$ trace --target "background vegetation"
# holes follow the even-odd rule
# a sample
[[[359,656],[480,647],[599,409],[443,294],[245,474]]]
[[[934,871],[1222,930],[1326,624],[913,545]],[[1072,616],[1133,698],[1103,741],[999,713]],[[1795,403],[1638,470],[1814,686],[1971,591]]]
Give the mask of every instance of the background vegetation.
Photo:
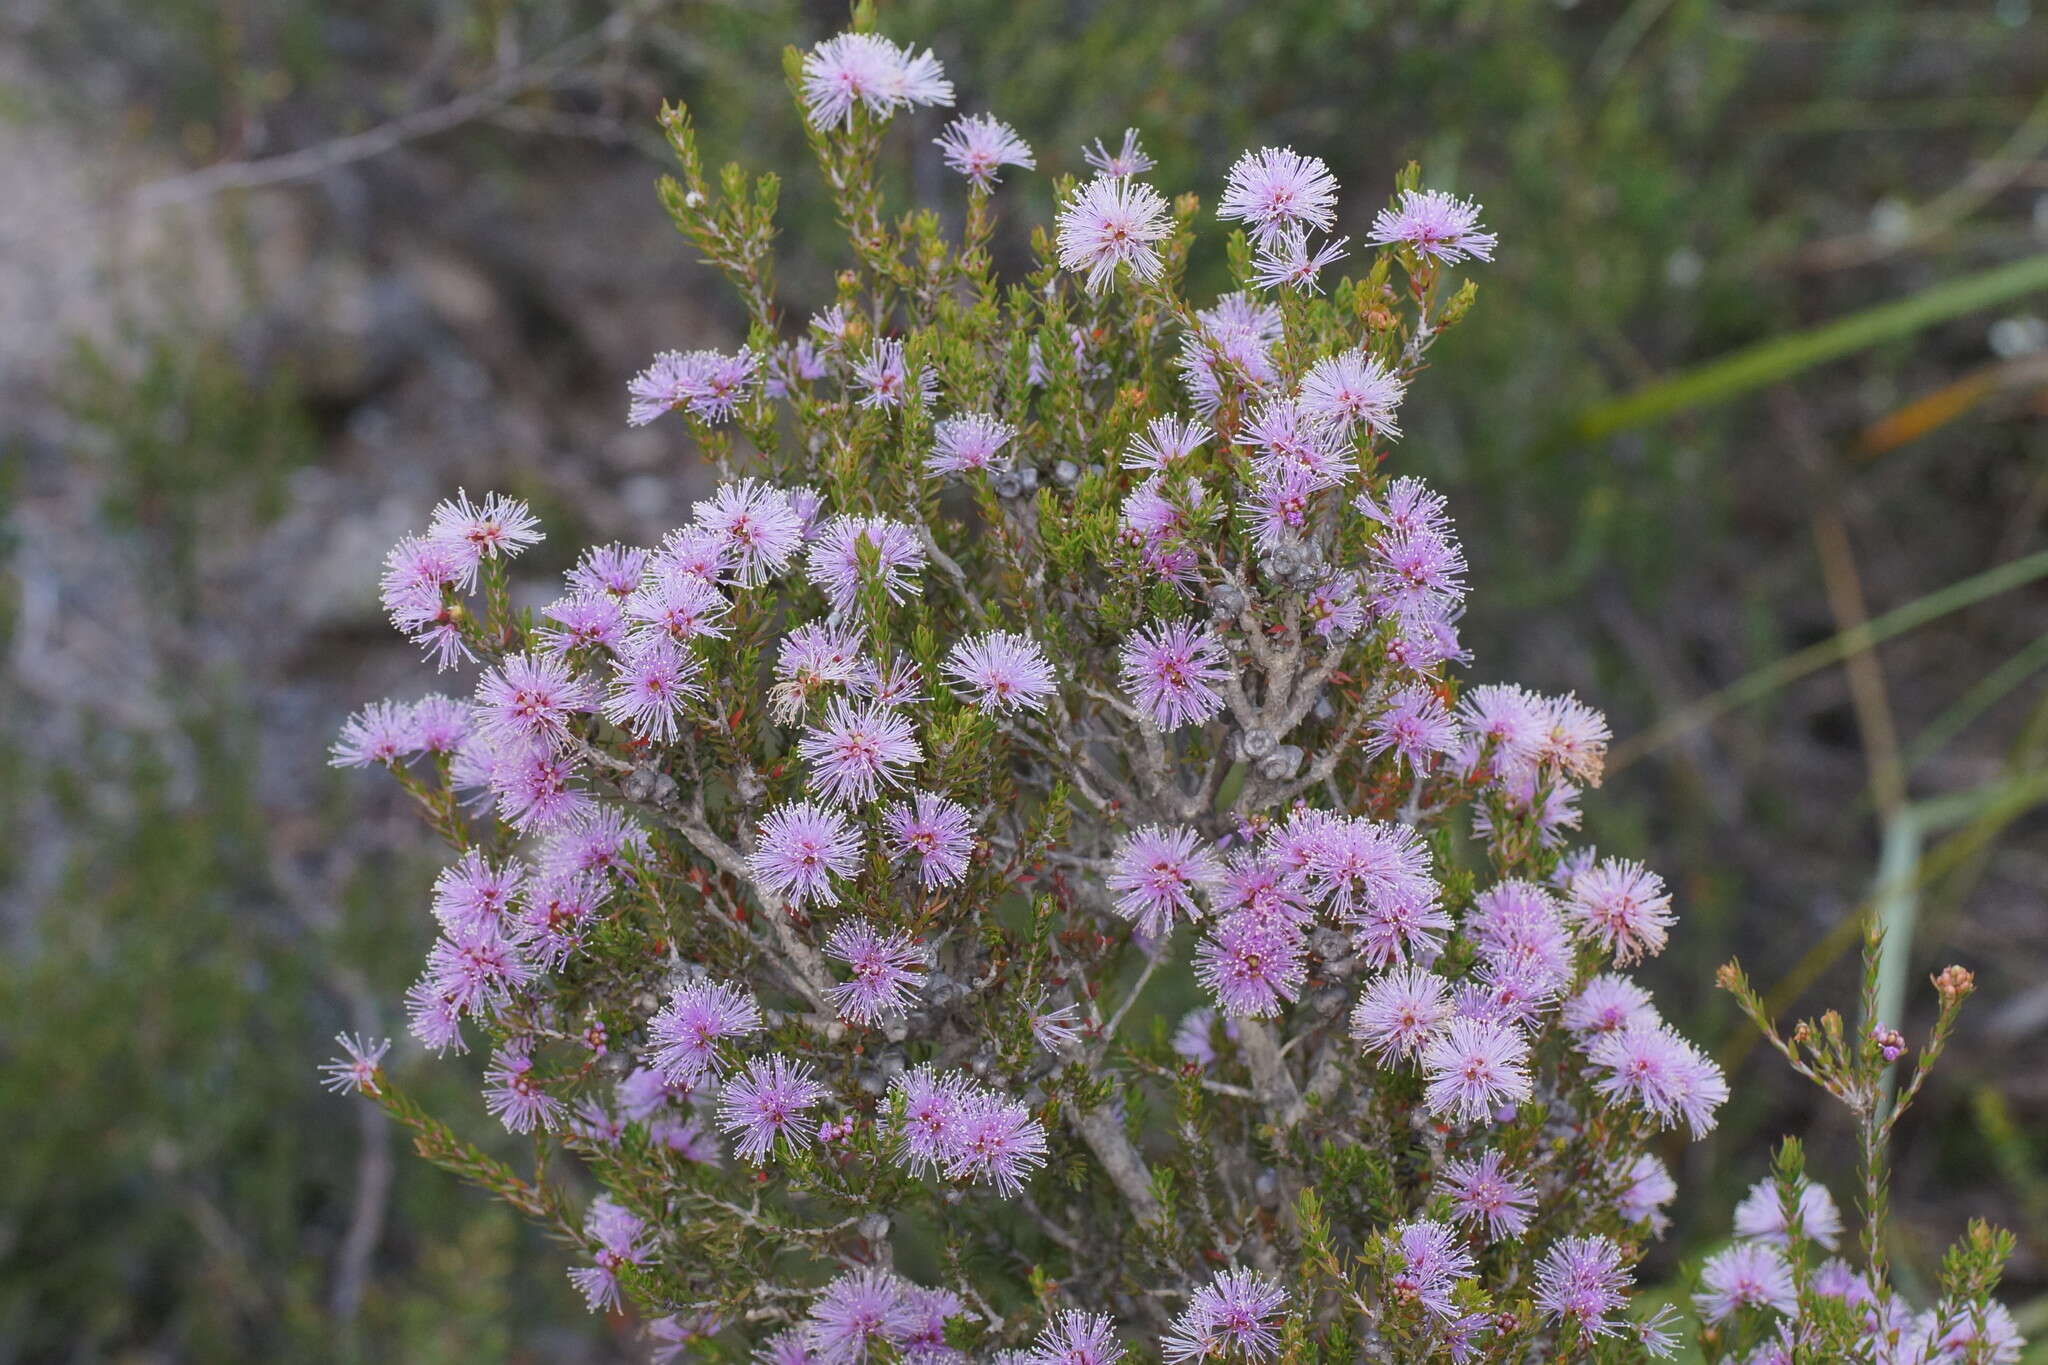
[[[456,483],[514,489],[539,503],[557,539],[659,533],[700,487],[679,437],[623,429],[623,381],[658,347],[731,342],[739,324],[654,201],[659,99],[690,101],[710,149],[785,172],[785,299],[806,313],[839,262],[780,77],[779,49],[835,30],[840,7],[783,0],[40,0],[0,13],[0,828],[0,1107],[12,1134],[0,1192],[0,1361],[615,1360],[629,1335],[574,1303],[553,1247],[412,1158],[367,1108],[321,1094],[311,1072],[337,1027],[397,1032],[394,1003],[423,946],[430,854],[383,786],[330,775],[322,751],[346,710],[415,676],[373,608],[376,556]],[[1614,718],[1621,772],[1586,804],[1600,844],[1653,862],[1678,888],[1685,923],[1657,972],[1660,1001],[1740,1071],[1723,1131],[1683,1155],[1682,1202],[1662,1273],[1722,1235],[1731,1195],[1766,1171],[1768,1134],[1801,1132],[1822,1171],[1847,1169],[1835,1123],[1760,1055],[1710,985],[1712,966],[1738,949],[1760,983],[1845,997],[1854,912],[1875,903],[1894,926],[1899,980],[1959,959],[1984,986],[1948,1065],[1903,1138],[1895,1213],[1906,1275],[1978,1213],[2021,1235],[2008,1295],[2031,1335],[2048,1335],[2048,818],[2048,425],[2048,25],[2026,3],[1708,3],[1703,0],[895,0],[883,25],[940,51],[969,111],[990,107],[1026,133],[1045,173],[1078,168],[1082,143],[1140,127],[1164,187],[1213,192],[1238,148],[1283,141],[1331,162],[1356,234],[1401,163],[1484,201],[1506,248],[1409,405],[1399,459],[1447,489],[1473,561],[1475,676],[1580,690]],[[958,208],[925,122],[906,121],[898,196]],[[1004,187],[1007,250],[1049,213],[1043,173]],[[400,1054],[408,1085],[466,1093],[473,1069]]]

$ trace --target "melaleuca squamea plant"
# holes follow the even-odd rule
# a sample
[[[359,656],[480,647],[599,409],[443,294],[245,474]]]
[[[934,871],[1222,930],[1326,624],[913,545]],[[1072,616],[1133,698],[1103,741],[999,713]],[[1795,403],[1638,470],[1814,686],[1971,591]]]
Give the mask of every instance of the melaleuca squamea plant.
[[[524,1173],[420,1110],[360,1039],[327,1072],[413,1127],[423,1154],[493,1191],[579,1249],[570,1277],[593,1309],[640,1313],[656,1360],[695,1346],[790,1365],[914,1361],[1631,1360],[1670,1354],[1686,1324],[1632,1306],[1636,1267],[1676,1189],[1660,1153],[1712,1130],[1728,1084],[1628,973],[1670,943],[1678,916],[1656,872],[1573,844],[1581,794],[1601,781],[1608,726],[1579,698],[1466,677],[1466,562],[1444,495],[1401,466],[1401,411],[1438,337],[1465,320],[1476,290],[1448,272],[1494,255],[1477,207],[1402,176],[1356,257],[1334,232],[1341,189],[1319,159],[1264,147],[1227,168],[1214,211],[1154,188],[1137,134],[1085,150],[1090,180],[1056,179],[1058,215],[1022,279],[999,279],[991,255],[995,196],[1037,161],[1019,132],[986,113],[958,118],[936,141],[962,200],[894,217],[875,174],[895,114],[954,100],[938,61],[862,28],[788,60],[798,106],[853,252],[834,293],[804,319],[782,312],[771,269],[776,177],[706,176],[686,111],[662,112],[681,170],[661,194],[683,235],[740,290],[751,330],[733,349],[661,353],[625,385],[623,420],[664,430],[715,473],[715,486],[657,543],[584,548],[546,607],[514,609],[516,561],[543,533],[523,503],[460,493],[390,553],[382,588],[393,623],[468,694],[372,704],[345,724],[333,761],[392,772],[454,852],[420,921],[424,966],[404,1005],[419,1047],[481,1058],[482,1109],[537,1147]],[[1738,1240],[1699,1269],[1696,1322],[1712,1359],[2002,1359],[2011,1324],[1989,1300],[1997,1246],[1966,1247],[1940,1305],[1916,1318],[1885,1283],[1881,1254],[1831,1260],[1842,1222],[1826,1192],[1784,1164],[1732,1217]],[[1819,1074],[1886,1133],[1903,1100],[1877,1099],[1895,1034],[1842,1041]],[[1220,220],[1235,290],[1192,301],[1182,285],[1203,219]],[[1147,1005],[1178,975],[1210,1002],[1175,1022]]]

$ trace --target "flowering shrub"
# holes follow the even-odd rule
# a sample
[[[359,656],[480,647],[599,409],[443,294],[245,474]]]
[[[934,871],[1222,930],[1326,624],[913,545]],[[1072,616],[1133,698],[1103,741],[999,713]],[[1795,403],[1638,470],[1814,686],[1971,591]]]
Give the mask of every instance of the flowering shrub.
[[[658,1360],[689,1346],[786,1365],[980,1359],[1106,1365],[1119,1359],[1631,1360],[1672,1354],[1688,1320],[1630,1307],[1633,1269],[1676,1188],[1652,1143],[1711,1130],[1727,1083],[1622,970],[1666,947],[1675,913],[1655,872],[1569,843],[1582,789],[1599,784],[1609,730],[1586,703],[1505,683],[1460,685],[1465,563],[1442,497],[1393,461],[1405,392],[1475,297],[1447,271],[1494,254],[1476,206],[1400,177],[1361,276],[1333,281],[1336,184],[1321,161],[1268,147],[1232,166],[1217,204],[1239,290],[1199,307],[1181,289],[1200,204],[1153,190],[1137,135],[1087,152],[1094,180],[1056,182],[1060,216],[1025,280],[1004,284],[991,266],[992,195],[1033,152],[991,115],[958,118],[936,142],[966,194],[957,241],[933,211],[891,218],[872,173],[893,113],[953,101],[939,62],[857,27],[790,61],[790,78],[855,256],[832,301],[787,337],[770,274],[776,178],[706,177],[686,111],[663,110],[682,173],[661,192],[681,231],[742,293],[752,330],[737,352],[663,353],[629,384],[628,421],[684,428],[724,482],[657,546],[585,549],[551,605],[515,608],[511,562],[543,533],[522,503],[460,495],[390,554],[382,586],[393,621],[443,669],[478,668],[474,699],[372,704],[345,725],[334,761],[390,770],[457,854],[433,889],[434,940],[408,1003],[412,1036],[434,1052],[484,1052],[484,1108],[537,1146],[525,1173],[465,1142],[390,1086],[379,1046],[348,1040],[331,1082],[372,1096],[415,1132],[422,1154],[488,1188],[580,1248],[571,1277],[593,1309],[640,1309]],[[1841,1260],[1842,1216],[1790,1144],[1698,1275],[1698,1338],[1711,1360],[2013,1360],[2018,1340],[1991,1296],[2006,1241],[1973,1228],[1925,1314],[1905,1308],[1883,1271],[1883,1142],[1944,1042],[1969,979],[1950,969],[1937,1030],[1896,1098],[1886,1086],[1905,1041],[1826,1017],[1771,1041],[1854,1111],[1865,1135],[1862,1248]],[[1213,1002],[1148,1035],[1135,1006],[1184,971]],[[1761,1004],[1732,965],[1724,980],[1769,1031]]]

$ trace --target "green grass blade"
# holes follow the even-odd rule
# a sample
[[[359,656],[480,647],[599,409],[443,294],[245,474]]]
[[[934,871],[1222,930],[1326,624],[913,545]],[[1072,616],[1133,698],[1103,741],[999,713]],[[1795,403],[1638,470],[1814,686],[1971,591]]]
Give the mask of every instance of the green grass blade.
[[[1711,405],[1781,381],[1814,366],[1919,331],[1940,322],[2048,288],[2048,252],[1928,288],[1907,298],[1873,307],[1810,330],[1773,338],[1580,411],[1551,445],[1595,441],[1624,430],[1649,424],[1679,411]]]

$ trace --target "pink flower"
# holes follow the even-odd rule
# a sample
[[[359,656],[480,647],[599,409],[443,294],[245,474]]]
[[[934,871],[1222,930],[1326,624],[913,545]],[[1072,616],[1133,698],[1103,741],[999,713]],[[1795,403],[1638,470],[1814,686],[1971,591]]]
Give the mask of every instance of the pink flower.
[[[810,902],[836,906],[839,896],[832,884],[832,876],[850,877],[860,869],[862,838],[838,809],[797,800],[772,811],[760,824],[758,842],[749,866],[764,890],[800,906]]]
[[[1381,361],[1355,348],[1318,360],[1302,378],[1300,400],[1308,414],[1326,422],[1340,422],[1349,427],[1364,426],[1375,437],[1400,437],[1395,413],[1406,391],[1403,381]]]
[[[941,1073],[926,1063],[896,1077],[891,1086],[892,1106],[900,1096],[902,1121],[896,1132],[896,1159],[914,1175],[949,1165],[957,1155],[967,1102],[975,1088],[965,1076],[956,1072]]]
[[[346,1055],[322,1064],[318,1069],[323,1075],[322,1086],[332,1092],[339,1094],[351,1092],[373,1095],[382,1094],[375,1082],[379,1067],[391,1044],[389,1039],[371,1043],[356,1035],[338,1033],[334,1039]]]
[[[1434,904],[1439,890],[1431,874],[1429,849],[1409,827],[1317,812],[1316,817],[1290,829],[1306,890],[1314,899],[1329,903],[1341,917],[1362,908]]]
[[[1547,730],[1547,711],[1541,698],[1516,685],[1481,685],[1467,690],[1459,702],[1458,719],[1469,741],[1484,747],[1494,772],[1516,772],[1535,764],[1541,752]]]
[[[528,884],[521,899],[517,917],[526,945],[538,963],[550,969],[560,967],[583,942],[584,928],[609,896],[609,883],[599,875],[580,872],[550,872]]]
[[[935,142],[942,149],[945,165],[964,175],[975,188],[987,191],[1000,181],[999,168],[1006,164],[1032,170],[1036,165],[1031,150],[1009,125],[985,114],[964,116],[955,120]]]
[[[921,1325],[919,1307],[906,1293],[910,1286],[889,1271],[871,1267],[840,1275],[819,1294],[801,1331],[803,1345],[813,1365],[863,1365],[874,1347],[886,1343],[896,1347]]]
[[[1041,646],[1026,634],[993,630],[955,645],[948,653],[943,670],[977,708],[985,712],[1043,711],[1045,698],[1057,690],[1054,672]]]
[[[1619,1326],[1615,1315],[1628,1304],[1625,1291],[1633,1279],[1623,1263],[1621,1248],[1604,1236],[1563,1238],[1547,1251],[1537,1266],[1535,1301],[1540,1312],[1551,1322],[1574,1321],[1583,1334],[1596,1336],[1613,1335]]]
[[[1232,675],[1223,646],[1207,627],[1185,619],[1141,627],[1126,637],[1120,649],[1120,674],[1123,687],[1135,706],[1162,729],[1169,731],[1210,718],[1224,707],[1224,699],[1214,684]]]
[[[1386,708],[1371,724],[1362,747],[1373,758],[1390,751],[1418,775],[1435,767],[1436,757],[1455,749],[1460,731],[1434,689],[1412,684],[1393,693]]]
[[[1022,1190],[1025,1179],[1046,1161],[1046,1132],[1026,1107],[993,1092],[981,1091],[964,1098],[955,1123],[951,1160],[946,1169],[947,1178],[991,1183],[1003,1197],[1013,1197]]]
[[[1066,1049],[1081,1038],[1082,1028],[1077,1006],[1070,1002],[1053,1009],[1040,1009],[1030,1018],[1030,1026],[1035,1042],[1047,1051],[1057,1053]]]
[[[784,490],[750,479],[721,484],[709,499],[697,502],[692,509],[693,522],[723,541],[735,581],[746,586],[758,585],[785,571],[802,539],[802,521]]]
[[[1636,1157],[1622,1175],[1621,1185],[1615,1196],[1615,1209],[1626,1222],[1649,1224],[1653,1231],[1661,1235],[1670,1222],[1661,1212],[1662,1207],[1676,1197],[1677,1187],[1668,1169],[1657,1156],[1645,1153]]]
[[[1737,1237],[1781,1247],[1789,1244],[1791,1235],[1775,1180],[1766,1178],[1755,1183],[1734,1211],[1734,1228]],[[1798,1190],[1797,1215],[1799,1235],[1831,1251],[1836,1249],[1842,1229],[1841,1215],[1833,1197],[1825,1186],[1809,1180],[1802,1180]]]
[[[1401,611],[1425,608],[1437,602],[1463,599],[1466,562],[1457,542],[1440,533],[1420,530],[1391,532],[1381,537],[1373,547],[1372,587],[1387,609]]]
[[[1598,786],[1601,780],[1610,732],[1603,714],[1569,695],[1546,699],[1547,723],[1538,755],[1543,763],[1589,786]],[[1458,566],[1462,572],[1462,557]]]
[[[1654,1026],[1661,1022],[1649,993],[1630,979],[1613,973],[1596,975],[1563,1007],[1562,1020],[1566,1028],[1583,1035],[1597,1035],[1639,1025]],[[1582,1040],[1581,1047],[1591,1046],[1592,1038]]]
[[[1394,968],[1374,980],[1361,996],[1350,1017],[1350,1034],[1365,1045],[1366,1052],[1389,1062],[1417,1055],[1439,1028],[1450,1020],[1453,1014],[1447,981],[1422,967],[1407,965]]]
[[[631,878],[631,860],[648,852],[647,834],[622,812],[602,806],[588,812],[577,824],[553,834],[541,845],[540,860],[542,867],[550,873],[595,872]]]
[[[621,1289],[617,1272],[624,1265],[643,1265],[652,1259],[651,1231],[645,1221],[608,1198],[602,1196],[593,1201],[584,1223],[584,1234],[592,1245],[593,1265],[570,1270],[568,1277],[583,1295],[589,1311],[615,1311],[621,1307]]]
[[[884,933],[865,921],[856,919],[842,923],[831,935],[824,948],[825,955],[844,963],[852,970],[852,979],[831,989],[829,996],[842,1019],[870,1027],[886,1016],[903,1014],[925,982],[927,953],[902,932]]]
[[[699,980],[678,987],[661,1010],[649,1020],[647,1063],[668,1083],[692,1087],[717,1069],[719,1043],[757,1034],[763,1026],[759,1008],[751,994],[729,983]]]
[[[432,911],[442,927],[461,932],[493,932],[501,929],[522,886],[528,869],[524,863],[515,858],[496,865],[475,849],[470,849],[456,862],[438,873],[433,889]]]
[[[426,537],[435,544],[447,547],[460,567],[459,585],[466,591],[474,584],[477,567],[485,558],[512,557],[545,538],[527,503],[495,493],[487,494],[481,505],[471,504],[465,491],[459,491],[456,500],[443,500],[434,510]]]
[[[566,662],[559,657],[527,653],[511,656],[481,678],[476,693],[481,725],[495,737],[510,741],[537,741],[552,744],[566,737],[570,716],[595,710],[599,700],[595,685],[575,676]]]
[[[822,589],[835,612],[847,612],[857,603],[861,585],[860,554],[863,544],[877,557],[877,579],[889,601],[899,603],[922,591],[917,576],[926,563],[926,550],[914,526],[880,517],[837,516],[824,527],[808,549],[807,576]]]
[[[620,600],[607,592],[572,594],[549,605],[544,612],[545,619],[554,624],[540,628],[534,633],[552,654],[563,654],[575,649],[617,651],[623,643],[626,627],[624,611]]]
[[[820,725],[806,731],[797,748],[810,767],[809,786],[825,800],[860,804],[874,799],[882,787],[901,785],[902,769],[921,760],[924,753],[915,739],[915,724],[901,713],[873,703],[857,708],[843,698],[833,698]]]
[[[1282,1006],[1298,998],[1307,970],[1307,949],[1300,932],[1284,922],[1265,922],[1240,910],[1221,919],[1212,935],[1197,946],[1194,961],[1196,979],[1214,994],[1220,1009],[1228,1016],[1257,1018],[1278,1015]]]
[[[1172,233],[1167,201],[1154,188],[1127,178],[1100,178],[1079,190],[1059,212],[1057,239],[1061,268],[1076,272],[1086,271],[1085,286],[1089,292],[1098,292],[1112,279],[1118,266],[1126,266],[1135,277],[1146,282],[1157,278],[1163,265],[1157,245]]]
[[[387,700],[369,704],[345,721],[331,749],[330,766],[347,767],[389,766],[401,762],[420,750],[419,737],[411,708]]]
[[[811,622],[791,630],[779,644],[774,673],[777,681],[769,694],[778,718],[786,723],[797,718],[810,698],[832,685],[853,683],[865,665],[861,655],[865,641],[865,628],[828,622]]]
[[[804,58],[799,79],[808,120],[817,128],[852,127],[854,109],[864,107],[873,115],[884,118],[912,104],[948,106],[953,102],[953,87],[944,77],[942,67],[928,48],[921,56],[874,34],[843,33],[817,44]]]
[[[860,408],[898,408],[913,394],[923,403],[930,403],[936,379],[929,367],[920,370],[914,386],[906,361],[903,343],[900,339],[883,337],[876,340],[865,357],[854,367],[853,382],[868,391],[857,401]]]
[[[1490,261],[1498,238],[1478,227],[1479,205],[1469,200],[1460,200],[1444,192],[1405,190],[1396,206],[1377,213],[1368,240],[1376,245],[1403,244],[1408,246],[1420,257],[1449,265],[1469,258]]]
[[[1483,1226],[1490,1240],[1519,1237],[1527,1228],[1537,1199],[1531,1184],[1506,1170],[1500,1152],[1488,1150],[1477,1161],[1461,1157],[1447,1160],[1437,1180],[1450,1194],[1459,1218],[1467,1223]]]
[[[514,1041],[495,1051],[485,1072],[486,1088],[484,1094],[487,1111],[500,1119],[509,1132],[524,1134],[539,1128],[552,1129],[559,1125],[566,1111],[562,1103],[546,1093],[537,1077],[533,1075],[533,1061],[524,1046]]]
[[[1787,1315],[1797,1311],[1797,1298],[1791,1271],[1782,1254],[1772,1246],[1758,1242],[1742,1242],[1729,1246],[1708,1259],[1701,1269],[1701,1291],[1692,1297],[1703,1319],[1715,1324],[1746,1308],[1764,1308]]]
[[[1626,966],[1645,956],[1656,956],[1667,942],[1669,927],[1675,920],[1662,879],[1639,863],[1609,858],[1574,878],[1569,894],[1569,915],[1587,938],[1612,954],[1616,965]]]
[[[1355,470],[1349,444],[1338,439],[1343,433],[1325,420],[1311,414],[1298,399],[1283,397],[1265,400],[1253,410],[1236,442],[1259,447],[1252,467],[1261,478],[1271,478],[1281,470],[1298,469],[1307,474],[1313,489],[1333,487]]]
[[[717,1122],[720,1129],[735,1138],[735,1155],[759,1165],[780,1139],[793,1147],[809,1142],[817,1125],[806,1113],[826,1097],[826,1089],[814,1081],[810,1066],[775,1053],[750,1063],[746,1069],[726,1082],[720,1093]]]
[[[1530,1100],[1533,1090],[1528,1070],[1528,1042],[1519,1029],[1485,1020],[1454,1018],[1423,1047],[1422,1058],[1427,1084],[1426,1099],[1429,1112],[1462,1123],[1486,1122],[1496,1109]]]
[[[1105,885],[1116,896],[1113,909],[1126,919],[1134,921],[1142,933],[1154,938],[1171,928],[1178,918],[1197,920],[1202,914],[1193,896],[1196,888],[1209,889],[1221,881],[1222,866],[1194,829],[1145,826],[1126,838],[1117,848]]]
[[[939,474],[954,474],[990,468],[1003,447],[1016,436],[1016,427],[989,414],[977,413],[940,420],[935,427],[935,450],[924,462],[928,471]]]
[[[1394,1297],[1419,1304],[1425,1310],[1443,1319],[1457,1314],[1452,1297],[1458,1282],[1472,1276],[1475,1261],[1448,1225],[1429,1219],[1412,1219],[1391,1229],[1389,1240],[1398,1262],[1391,1269],[1388,1285]]]
[[[1144,173],[1155,168],[1156,163],[1141,150],[1137,129],[1131,128],[1125,130],[1121,148],[1115,153],[1108,152],[1100,138],[1091,146],[1084,148],[1084,162],[1105,178],[1121,178]]]
[[[603,593],[622,598],[637,588],[645,572],[647,553],[644,549],[614,543],[585,549],[567,576],[568,585],[576,592],[590,594]]]
[[[757,356],[743,346],[737,354],[729,357],[715,350],[659,352],[647,368],[629,382],[628,425],[643,426],[678,407],[707,422],[718,423],[728,419],[757,377]]]
[[[1063,1310],[1054,1316],[1029,1349],[1021,1365],[1116,1365],[1124,1353],[1124,1347],[1115,1335],[1113,1320],[1106,1315],[1092,1314],[1077,1310]]]
[[[909,801],[891,806],[884,816],[885,842],[892,857],[915,859],[920,882],[928,889],[958,883],[966,874],[974,844],[974,818],[964,806],[945,797],[915,791]]]
[[[468,558],[464,551],[422,537],[406,537],[388,553],[380,583],[380,598],[395,627],[430,653],[442,671],[474,656],[462,633],[462,620],[447,597],[463,578]]]
[[[698,638],[722,638],[726,632],[719,622],[729,612],[731,603],[711,581],[690,573],[671,571],[667,564],[657,564],[647,583],[625,600],[626,617],[636,623],[630,635],[662,634],[679,645]]]
[[[1187,1307],[1175,1320],[1160,1344],[1161,1354],[1170,1365],[1181,1365],[1231,1353],[1248,1362],[1262,1362],[1277,1352],[1279,1341],[1276,1319],[1287,1301],[1287,1292],[1275,1281],[1251,1269],[1229,1269],[1192,1294]]]
[[[1349,237],[1337,237],[1310,251],[1305,231],[1298,228],[1286,228],[1272,239],[1260,245],[1253,261],[1253,284],[1260,288],[1290,287],[1309,293],[1321,293],[1320,270],[1346,257]]]
[[[1668,1128],[1683,1120],[1698,1138],[1713,1128],[1715,1112],[1729,1093],[1719,1067],[1676,1033],[1663,1026],[1641,1023],[1596,1036],[1587,1055],[1591,1066],[1604,1073],[1596,1083],[1596,1090],[1611,1101],[1633,1103]]]
[[[1241,511],[1260,549],[1268,551],[1297,542],[1306,526],[1314,497],[1322,486],[1311,471],[1299,464],[1288,464],[1276,468],[1257,481],[1250,498],[1241,504]]]
[[[703,691],[696,681],[702,669],[698,661],[666,635],[641,635],[627,645],[616,663],[610,689],[603,706],[604,716],[634,736],[660,744],[670,743],[678,736],[686,702]]]
[[[1201,425],[1170,414],[1151,419],[1142,434],[1131,438],[1122,463],[1126,468],[1162,472],[1184,460],[1210,438],[1210,432]]]
[[[1268,245],[1290,227],[1327,230],[1334,224],[1337,183],[1320,158],[1302,156],[1287,148],[1269,148],[1243,154],[1231,170],[1217,209],[1218,220],[1245,222],[1255,244]]]

